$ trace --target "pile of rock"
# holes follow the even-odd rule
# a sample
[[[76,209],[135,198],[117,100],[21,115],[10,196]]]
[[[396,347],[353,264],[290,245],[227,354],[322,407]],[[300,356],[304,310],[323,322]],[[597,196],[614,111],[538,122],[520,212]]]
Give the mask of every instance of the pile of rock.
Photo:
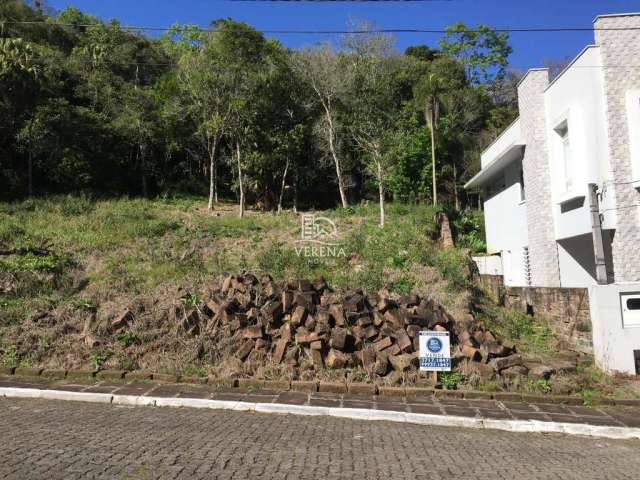
[[[374,298],[369,298],[360,290],[353,290],[340,294],[333,291],[323,279],[303,280],[282,284],[275,283],[271,277],[246,273],[227,277],[211,286],[206,299],[197,305],[187,298],[175,305],[170,315],[180,332],[189,335],[214,335],[225,340],[229,353],[241,361],[259,365],[269,361],[301,370],[336,369],[360,366],[373,375],[384,376],[393,371],[402,372],[418,367],[419,335],[420,330],[451,331],[454,358],[468,360],[498,372],[512,370],[522,364],[520,356],[514,353],[514,345],[500,342],[469,314],[455,320],[440,304],[411,294],[394,298],[383,291]],[[122,328],[127,321],[120,316],[113,327]]]

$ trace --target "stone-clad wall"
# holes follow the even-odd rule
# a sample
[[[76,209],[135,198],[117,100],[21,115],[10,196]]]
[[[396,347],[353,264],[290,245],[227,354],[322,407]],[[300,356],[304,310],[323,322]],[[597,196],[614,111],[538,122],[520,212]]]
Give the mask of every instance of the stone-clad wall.
[[[480,278],[485,290],[489,292],[495,301],[505,306],[545,318],[554,334],[564,342],[567,348],[585,353],[592,354],[593,349],[588,289],[584,288],[515,287],[504,286],[503,277],[499,275],[481,275]]]
[[[526,145],[523,161],[524,184],[526,184],[529,251],[531,274],[531,284],[538,286],[559,286],[560,282],[557,247],[555,238],[553,212],[551,194],[551,183],[546,132],[544,91],[548,84],[548,69],[535,69],[528,72],[518,87],[518,97],[521,129]]]
[[[614,189],[618,205],[618,223],[613,242],[613,257],[616,282],[640,281],[640,207],[633,206],[640,204],[640,193],[628,183],[639,179],[633,177],[630,152],[628,120],[626,109],[626,91],[640,89],[640,30],[611,30],[631,27],[640,29],[640,15],[622,15],[598,18],[594,24],[596,41],[600,48],[604,67],[605,106],[608,123],[608,145],[613,181],[605,185],[607,189]]]

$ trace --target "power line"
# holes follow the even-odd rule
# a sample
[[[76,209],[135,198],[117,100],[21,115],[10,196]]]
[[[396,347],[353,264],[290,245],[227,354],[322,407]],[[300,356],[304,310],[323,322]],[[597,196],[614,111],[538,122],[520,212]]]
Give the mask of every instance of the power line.
[[[394,28],[386,28],[384,29],[358,30],[303,30],[281,29],[273,30],[269,29],[265,30],[261,30],[261,33],[270,34],[361,34],[384,33],[413,33],[444,34],[451,33],[444,29]],[[640,27],[608,27],[604,28],[584,27],[526,27],[522,28],[492,28],[492,30],[501,33],[543,33],[576,32],[615,31],[640,31]],[[44,21],[0,21],[0,25],[39,25],[84,28],[110,27],[110,25],[101,23],[85,24],[59,23]],[[172,27],[134,26],[125,26],[117,25],[120,30],[147,31],[170,31],[176,29]],[[198,29],[203,32],[217,32],[220,30],[200,27]],[[470,29],[466,31],[474,33],[483,33],[483,30],[477,29]]]

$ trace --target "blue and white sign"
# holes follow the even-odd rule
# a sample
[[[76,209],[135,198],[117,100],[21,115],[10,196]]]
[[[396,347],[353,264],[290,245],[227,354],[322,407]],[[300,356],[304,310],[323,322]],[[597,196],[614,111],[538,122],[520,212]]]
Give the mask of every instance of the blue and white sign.
[[[419,334],[419,362],[421,371],[451,371],[450,339],[449,332],[429,331],[421,331]]]

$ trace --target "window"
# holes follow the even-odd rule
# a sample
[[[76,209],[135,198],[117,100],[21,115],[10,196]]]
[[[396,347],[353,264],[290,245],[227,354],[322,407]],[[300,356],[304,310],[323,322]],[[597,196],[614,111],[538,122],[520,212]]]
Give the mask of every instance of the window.
[[[526,198],[525,189],[523,171],[523,170],[521,166],[519,173],[520,194],[520,200],[525,202]]]
[[[561,158],[564,176],[564,188],[565,192],[569,192],[573,190],[572,155],[568,123],[566,120],[554,129],[559,136],[561,141]]]

